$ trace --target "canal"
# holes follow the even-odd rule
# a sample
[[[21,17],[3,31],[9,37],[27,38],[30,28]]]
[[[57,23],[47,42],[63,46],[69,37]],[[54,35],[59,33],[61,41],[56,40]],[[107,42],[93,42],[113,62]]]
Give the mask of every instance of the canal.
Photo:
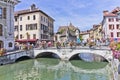
[[[19,62],[12,64],[11,64],[0,66],[0,80],[113,80],[112,71],[110,64],[107,62],[87,62],[80,60],[63,61],[58,60],[60,59],[46,58],[39,58],[35,59],[27,60]]]

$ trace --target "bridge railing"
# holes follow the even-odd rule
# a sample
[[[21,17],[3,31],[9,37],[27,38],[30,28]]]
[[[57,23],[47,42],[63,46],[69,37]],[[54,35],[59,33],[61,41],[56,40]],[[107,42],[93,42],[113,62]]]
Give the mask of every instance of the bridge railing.
[[[41,48],[35,48],[33,49],[39,50],[43,50],[52,49],[50,50],[54,49],[52,50],[57,49],[57,50],[64,49],[74,49],[72,50],[76,49],[80,49],[78,50],[83,49],[89,50],[87,49],[94,50],[106,50],[110,51],[112,50],[108,47],[103,47],[99,48],[97,47],[93,48],[78,46],[80,47],[71,47],[73,48],[69,47],[62,47],[58,49],[59,48],[53,47]]]
[[[18,50],[20,51],[9,52],[6,54],[2,56],[0,56],[0,63],[1,65],[9,63],[11,63],[15,62],[16,59],[23,56],[29,56],[33,58],[34,57],[33,50],[27,50],[29,51],[25,50]]]

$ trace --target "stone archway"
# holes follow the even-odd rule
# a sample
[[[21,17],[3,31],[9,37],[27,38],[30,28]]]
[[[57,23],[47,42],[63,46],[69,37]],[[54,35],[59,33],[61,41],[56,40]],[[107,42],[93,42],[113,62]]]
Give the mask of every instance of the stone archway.
[[[5,47],[2,45],[4,45],[3,41],[0,41],[0,48],[1,48]]]

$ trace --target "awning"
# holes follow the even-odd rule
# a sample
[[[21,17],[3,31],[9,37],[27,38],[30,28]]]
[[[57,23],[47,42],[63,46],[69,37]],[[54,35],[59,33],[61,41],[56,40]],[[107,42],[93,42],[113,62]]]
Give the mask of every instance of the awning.
[[[39,39],[25,39],[21,40],[17,40],[14,42],[20,42],[24,43],[29,42],[35,42]]]

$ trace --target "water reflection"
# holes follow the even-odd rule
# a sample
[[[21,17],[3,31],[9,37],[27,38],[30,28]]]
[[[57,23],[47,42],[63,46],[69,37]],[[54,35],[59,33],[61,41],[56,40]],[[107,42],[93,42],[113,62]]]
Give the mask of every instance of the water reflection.
[[[34,60],[30,60],[24,61],[18,63],[2,66],[0,68],[0,80],[112,80],[111,75],[110,77],[111,73],[111,66],[110,68],[109,64],[104,65],[100,68],[101,67],[94,69],[85,69],[80,66],[76,66],[79,65],[81,65],[80,63],[75,61],[69,62],[60,61],[56,59],[38,59]],[[84,61],[83,63],[82,65],[84,65]],[[101,63],[100,65],[102,65]]]
[[[106,59],[99,55],[91,53],[81,53],[78,55],[80,58],[81,59],[88,62],[94,62],[92,61],[96,62],[99,62],[106,61]]]

